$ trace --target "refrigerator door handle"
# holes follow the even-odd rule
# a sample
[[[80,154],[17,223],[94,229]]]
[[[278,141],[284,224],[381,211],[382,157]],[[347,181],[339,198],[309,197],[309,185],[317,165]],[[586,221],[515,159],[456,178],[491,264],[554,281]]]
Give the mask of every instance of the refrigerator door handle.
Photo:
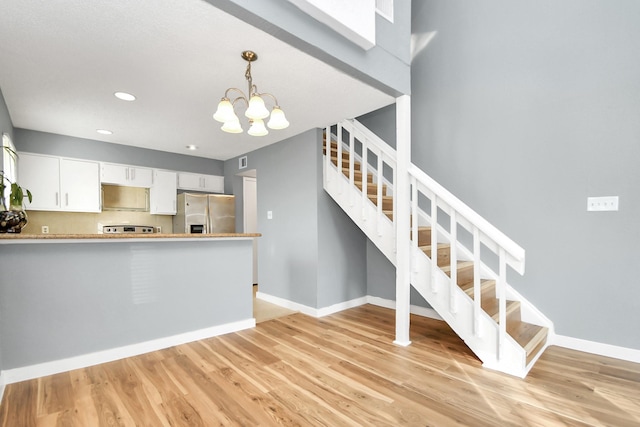
[[[204,233],[208,233],[207,234],[211,233],[211,224],[209,212],[209,205],[208,200],[205,206],[205,228]]]

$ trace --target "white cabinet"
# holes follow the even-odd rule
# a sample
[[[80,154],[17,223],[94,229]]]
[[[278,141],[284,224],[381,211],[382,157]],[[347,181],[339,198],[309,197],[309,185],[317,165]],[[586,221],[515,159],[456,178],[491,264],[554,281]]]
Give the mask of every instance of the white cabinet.
[[[26,210],[57,210],[75,212],[100,212],[100,194],[99,163],[90,161],[68,159],[51,156],[23,153],[19,154],[19,184],[33,193],[33,203],[26,205]]]
[[[59,183],[60,159],[56,157],[20,153],[18,163],[18,182],[22,187],[30,190],[33,196],[33,201],[24,207],[28,210],[60,210],[60,190]]]
[[[63,210],[67,211],[82,212],[101,212],[100,197],[99,163],[89,161],[65,159],[61,159],[60,178],[60,185],[62,198],[61,202]]]
[[[178,175],[178,189],[207,192],[220,193],[224,193],[224,176],[219,176],[190,173],[180,172]]]
[[[150,189],[150,214],[171,215],[176,215],[177,189],[177,176],[176,172],[158,170],[154,170],[153,177],[153,183]]]
[[[101,166],[100,178],[102,183],[129,186],[150,188],[152,184],[152,180],[153,170],[148,168],[135,167],[131,166],[116,164],[102,163]]]

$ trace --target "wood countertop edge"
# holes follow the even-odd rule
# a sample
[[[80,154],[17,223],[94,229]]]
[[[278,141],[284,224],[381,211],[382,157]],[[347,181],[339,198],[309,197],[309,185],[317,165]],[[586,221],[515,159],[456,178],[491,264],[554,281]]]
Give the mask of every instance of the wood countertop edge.
[[[223,233],[201,234],[165,234],[161,233],[145,234],[132,233],[122,234],[21,234],[10,234],[0,234],[0,243],[10,243],[44,241],[100,240],[108,241],[111,240],[125,241],[130,240],[163,240],[167,241],[174,240],[206,240],[261,237],[261,233]]]

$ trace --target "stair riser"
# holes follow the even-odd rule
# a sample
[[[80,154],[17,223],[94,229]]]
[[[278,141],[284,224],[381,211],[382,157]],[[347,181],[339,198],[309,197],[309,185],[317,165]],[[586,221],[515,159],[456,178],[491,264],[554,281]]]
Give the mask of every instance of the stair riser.
[[[367,187],[367,191],[368,195],[376,195],[377,193],[377,183],[368,183]],[[360,181],[355,181],[354,183],[357,188],[361,191],[362,191],[362,182]],[[383,185],[382,189],[382,193],[385,194],[386,192],[386,185]]]
[[[393,199],[391,198],[383,198],[382,203],[382,209],[385,210],[393,210]],[[377,207],[377,196],[375,195],[371,196],[370,194],[369,198]]]
[[[465,267],[461,268],[458,268],[457,273],[457,281],[458,285],[463,285],[474,281],[474,272],[473,265],[470,266]]]
[[[342,150],[342,154],[343,162],[348,162],[349,160],[349,152],[343,151]],[[333,149],[331,151],[331,157],[334,162],[337,158],[337,150]],[[326,155],[326,150],[323,150],[323,155]]]
[[[548,334],[545,332],[543,337],[527,354],[526,363],[529,364],[533,359],[542,349],[546,343]]]
[[[362,177],[363,175],[361,171],[354,170],[354,180],[357,181],[362,181]],[[373,183],[373,174],[369,173],[367,175],[367,182],[371,183],[372,181]],[[347,169],[343,168],[343,174],[348,178],[349,178],[350,172],[348,168]]]
[[[437,248],[437,265],[441,267],[445,266],[450,264],[450,247],[445,247],[441,248]],[[425,254],[430,258],[431,258],[431,248],[427,249],[424,249]]]
[[[344,168],[348,168],[349,166],[349,158],[348,154],[344,153],[347,155],[343,155],[342,167]],[[361,165],[358,161],[354,162],[354,170],[358,170],[357,171],[361,170]],[[332,163],[336,166],[338,166],[337,158],[336,158],[335,154],[332,154],[332,158],[331,159]]]

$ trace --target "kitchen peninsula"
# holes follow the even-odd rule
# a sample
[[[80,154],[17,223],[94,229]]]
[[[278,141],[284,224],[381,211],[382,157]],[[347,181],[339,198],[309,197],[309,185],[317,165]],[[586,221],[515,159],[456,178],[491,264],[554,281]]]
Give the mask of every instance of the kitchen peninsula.
[[[157,234],[0,235],[0,269],[3,278],[0,284],[0,334],[3,340],[3,361],[7,382],[13,382],[130,356],[195,340],[255,326],[252,309],[252,242],[260,234],[222,234]]]

